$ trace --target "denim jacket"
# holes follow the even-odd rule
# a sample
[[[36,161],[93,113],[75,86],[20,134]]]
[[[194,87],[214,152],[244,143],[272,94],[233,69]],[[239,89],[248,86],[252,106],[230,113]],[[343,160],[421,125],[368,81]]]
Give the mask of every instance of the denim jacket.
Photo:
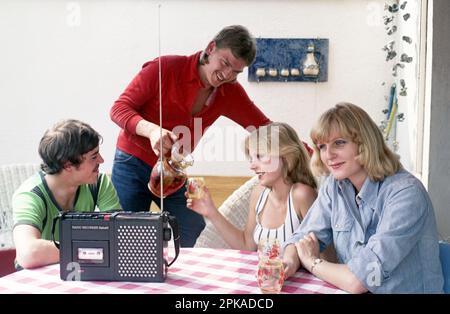
[[[443,277],[439,255],[437,228],[432,204],[427,192],[420,181],[407,171],[402,170],[380,181],[372,181],[367,177],[358,195],[348,179],[338,181],[329,175],[320,190],[319,194],[302,223],[285,245],[296,242],[309,232],[314,232],[318,239],[322,250],[333,241],[340,263],[344,263],[371,293],[443,293]]]

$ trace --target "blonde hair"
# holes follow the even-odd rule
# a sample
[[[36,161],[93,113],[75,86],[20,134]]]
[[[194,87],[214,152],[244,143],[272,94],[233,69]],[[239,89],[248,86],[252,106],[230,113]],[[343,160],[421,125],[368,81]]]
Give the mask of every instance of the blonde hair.
[[[318,187],[309,165],[310,161],[309,155],[294,129],[286,123],[274,122],[268,125],[263,126],[255,130],[245,138],[245,152],[248,157],[250,150],[254,151],[262,155],[276,156],[280,158],[283,166],[283,178],[288,183],[294,184],[299,182],[310,186],[315,189]]]
[[[351,103],[341,102],[324,113],[313,128],[310,133],[311,138],[314,144],[314,153],[311,164],[313,173],[317,175],[324,175],[329,173],[328,169],[322,162],[320,156],[320,151],[317,145],[328,141],[333,132],[337,132],[341,136],[352,141],[358,145],[358,155],[356,159],[364,168],[367,172],[370,179],[374,181],[378,181],[384,179],[384,177],[392,175],[402,168],[398,155],[394,154],[387,146],[383,138],[381,131],[375,123],[365,111],[359,107]]]

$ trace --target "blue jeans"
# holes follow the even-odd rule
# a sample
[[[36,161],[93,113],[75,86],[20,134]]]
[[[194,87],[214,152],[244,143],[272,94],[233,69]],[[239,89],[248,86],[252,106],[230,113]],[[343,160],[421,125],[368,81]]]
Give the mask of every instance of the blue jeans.
[[[149,191],[147,184],[148,184],[152,167],[151,167],[139,159],[116,148],[112,172],[112,182],[117,192],[122,209],[126,211],[148,211],[152,201],[160,207],[160,199]],[[180,243],[182,247],[193,247],[198,237],[205,226],[204,218],[190,209],[186,207],[186,198],[184,195],[186,189],[184,186],[176,192],[164,199],[164,210],[176,217],[180,230]]]

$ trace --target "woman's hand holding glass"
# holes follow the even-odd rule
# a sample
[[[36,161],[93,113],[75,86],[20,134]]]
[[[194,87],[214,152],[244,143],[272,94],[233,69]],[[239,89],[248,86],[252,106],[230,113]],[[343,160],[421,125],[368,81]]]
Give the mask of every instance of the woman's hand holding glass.
[[[186,191],[185,195],[187,199],[187,203],[186,206],[190,209],[205,217],[206,218],[210,218],[217,210],[215,206],[211,197],[211,195],[207,187],[203,185],[202,189],[201,196],[200,198],[190,198],[188,191],[187,193]]]

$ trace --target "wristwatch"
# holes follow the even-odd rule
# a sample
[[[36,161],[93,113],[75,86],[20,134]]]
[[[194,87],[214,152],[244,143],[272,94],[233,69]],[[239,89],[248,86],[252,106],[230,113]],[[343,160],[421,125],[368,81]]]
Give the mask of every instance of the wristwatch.
[[[319,264],[323,262],[324,261],[320,258],[315,258],[312,263],[310,272],[313,274],[314,267]]]

